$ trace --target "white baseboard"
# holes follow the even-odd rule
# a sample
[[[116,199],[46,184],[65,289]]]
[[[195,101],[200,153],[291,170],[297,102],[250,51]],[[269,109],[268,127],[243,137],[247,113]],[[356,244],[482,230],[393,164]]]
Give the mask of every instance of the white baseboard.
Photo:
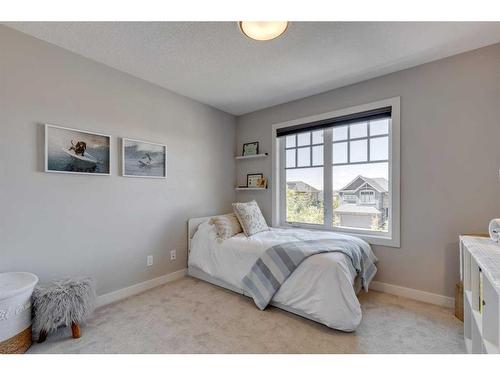
[[[155,287],[174,281],[183,277],[187,274],[188,269],[184,269],[149,280],[121,289],[103,295],[97,296],[96,307],[98,308],[118,301],[143,292]],[[414,289],[404,287],[372,280],[370,284],[370,289],[411,299],[450,308],[454,308],[454,298]]]
[[[390,284],[376,281],[372,281],[370,284],[370,289],[377,291],[395,295],[419,301],[441,306],[451,308],[453,308],[455,302],[454,298],[437,294]]]
[[[181,270],[152,279],[121,289],[102,295],[98,296],[96,302],[96,308],[98,308],[109,304],[126,298],[143,292],[150,289],[181,278],[187,274],[187,269],[183,269]]]

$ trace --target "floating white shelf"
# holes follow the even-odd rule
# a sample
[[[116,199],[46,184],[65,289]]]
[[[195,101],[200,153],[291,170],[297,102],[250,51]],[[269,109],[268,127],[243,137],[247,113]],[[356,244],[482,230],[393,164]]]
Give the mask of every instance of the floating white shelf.
[[[262,153],[260,154],[244,156],[236,156],[235,159],[240,160],[248,159],[263,158],[268,156],[268,153]]]
[[[242,187],[239,187],[235,188],[235,190],[240,191],[250,191],[263,190],[267,190],[267,188],[254,188]]]

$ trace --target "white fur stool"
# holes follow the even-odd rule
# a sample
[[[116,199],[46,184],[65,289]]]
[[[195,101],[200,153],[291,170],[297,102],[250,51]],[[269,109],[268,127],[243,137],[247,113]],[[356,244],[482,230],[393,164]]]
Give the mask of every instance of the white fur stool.
[[[73,339],[81,337],[80,325],[93,311],[95,303],[95,290],[93,281],[89,278],[81,278],[79,279],[71,279],[56,281],[48,285],[41,285],[36,287],[33,293],[33,308],[34,314],[33,327],[33,331],[38,334],[38,343],[43,342],[49,333],[62,326],[71,326]]]

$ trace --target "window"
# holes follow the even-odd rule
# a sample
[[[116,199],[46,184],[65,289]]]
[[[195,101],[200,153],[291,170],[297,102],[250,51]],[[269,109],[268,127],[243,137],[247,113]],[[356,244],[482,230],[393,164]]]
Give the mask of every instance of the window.
[[[347,203],[356,203],[357,201],[357,196],[355,195],[344,194],[343,196],[342,194],[343,201]]]
[[[273,211],[273,225],[284,226],[290,225],[351,233],[358,235],[372,243],[399,247],[399,97],[379,102],[276,125],[273,128],[276,133],[276,148],[280,156],[275,159],[275,168],[279,176],[273,180],[273,192],[275,196]]]
[[[333,221],[332,226],[341,229],[366,230],[383,233],[388,231],[390,217],[386,213],[389,201],[383,198],[389,194],[388,184],[389,180],[389,128],[390,116],[386,118],[354,122],[341,126],[342,137],[333,137],[332,143],[332,185],[333,195],[337,192],[354,191],[357,201],[334,202],[333,211]],[[340,146],[341,151],[347,150],[342,159],[336,158]],[[376,197],[380,198],[380,204],[376,203]],[[335,134],[336,126],[331,129]],[[375,207],[366,207],[373,204]]]
[[[286,163],[285,161],[286,179],[286,221],[291,222],[315,224],[324,224],[323,187],[323,155],[324,151],[323,130],[295,134],[286,137],[285,145]]]

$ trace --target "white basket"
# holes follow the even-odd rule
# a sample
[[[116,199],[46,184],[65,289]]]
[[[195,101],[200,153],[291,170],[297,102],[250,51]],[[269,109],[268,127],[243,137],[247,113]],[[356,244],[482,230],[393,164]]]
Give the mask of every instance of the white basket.
[[[34,288],[38,281],[38,277],[32,273],[22,272],[11,272],[7,273],[0,273],[0,343],[15,336],[26,329],[31,325],[31,296]]]

